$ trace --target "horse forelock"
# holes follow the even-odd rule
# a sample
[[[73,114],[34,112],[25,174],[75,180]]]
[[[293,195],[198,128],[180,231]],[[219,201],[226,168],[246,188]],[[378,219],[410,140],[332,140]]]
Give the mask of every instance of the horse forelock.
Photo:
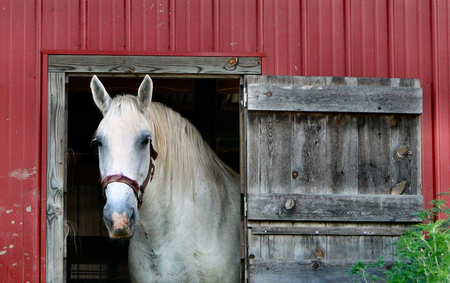
[[[136,96],[130,95],[117,95],[113,99],[109,108],[106,114],[100,123],[98,129],[102,128],[108,122],[110,118],[117,115],[121,115],[123,118],[128,120],[127,123],[142,123],[142,114],[138,108]]]

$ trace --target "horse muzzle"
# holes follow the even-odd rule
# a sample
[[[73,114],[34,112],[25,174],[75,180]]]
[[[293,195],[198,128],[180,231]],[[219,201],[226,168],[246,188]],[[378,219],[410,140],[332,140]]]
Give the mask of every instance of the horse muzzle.
[[[104,208],[103,218],[108,229],[110,238],[116,239],[119,238],[128,238],[132,237],[139,219],[139,216],[137,208],[137,202],[131,189],[127,185],[119,183],[109,184],[107,191],[107,202]]]

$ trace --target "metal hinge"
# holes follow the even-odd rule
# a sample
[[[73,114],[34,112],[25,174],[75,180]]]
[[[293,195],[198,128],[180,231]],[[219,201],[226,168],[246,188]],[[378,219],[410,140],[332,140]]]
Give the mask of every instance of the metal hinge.
[[[241,102],[244,108],[247,108],[248,96],[247,88],[244,84],[243,91],[243,101]]]
[[[244,282],[247,283],[248,283],[248,278],[249,280],[248,275],[248,266],[249,265],[245,264],[245,275]]]
[[[247,203],[247,197],[244,196],[244,216],[247,217],[248,204]]]

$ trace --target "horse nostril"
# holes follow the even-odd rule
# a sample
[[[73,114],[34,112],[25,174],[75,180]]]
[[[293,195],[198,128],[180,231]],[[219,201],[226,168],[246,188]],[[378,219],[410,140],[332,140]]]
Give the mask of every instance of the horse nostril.
[[[108,227],[112,227],[113,223],[112,224],[112,219],[110,217],[105,214],[104,215],[103,219],[104,221],[106,226]]]
[[[133,207],[130,211],[129,222],[130,226],[133,226],[136,222],[136,213],[134,208]]]

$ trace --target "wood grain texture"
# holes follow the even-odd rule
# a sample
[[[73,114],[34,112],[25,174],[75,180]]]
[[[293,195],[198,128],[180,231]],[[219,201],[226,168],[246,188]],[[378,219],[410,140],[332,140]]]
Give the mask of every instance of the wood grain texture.
[[[326,130],[329,136],[330,142],[328,153],[329,153],[331,181],[330,184],[331,193],[336,194],[358,194],[358,140],[357,116],[346,114],[330,114],[329,122]]]
[[[260,175],[260,187],[262,192],[277,192],[275,193],[288,192],[291,190],[291,183],[290,162],[292,150],[291,141],[292,122],[289,114],[285,113],[280,113],[277,115],[273,113],[269,113],[261,112],[260,117],[261,121],[259,147],[260,157],[259,161]]]
[[[246,134],[248,150],[246,157],[248,185],[247,190],[248,210],[247,227],[250,282],[335,282],[336,278],[345,278],[344,282],[353,282],[345,274],[357,260],[375,261],[382,255],[389,260],[393,259],[394,248],[392,244],[405,229],[418,221],[412,214],[422,208],[420,169],[420,117],[422,100],[419,80],[405,79],[323,77],[246,76],[245,80],[249,95],[246,122],[248,126]],[[402,195],[390,195],[391,187],[401,181],[409,184]],[[401,145],[407,147],[405,158],[395,159],[395,153]]]
[[[352,277],[347,274],[356,261],[348,260],[265,260],[259,260],[255,259],[250,261],[250,282],[299,282],[312,283],[335,282],[360,282],[359,277]]]
[[[358,117],[358,186],[360,194],[389,194],[390,190],[389,182],[390,180],[390,172],[389,168],[390,162],[390,143],[391,139],[390,132],[390,117],[385,115],[364,115]]]
[[[390,189],[401,182],[406,182],[405,188],[403,194],[421,194],[421,165],[421,139],[420,135],[421,129],[420,116],[416,115],[394,115],[391,120],[390,126],[391,130],[390,155]]]
[[[417,219],[411,215],[422,208],[423,203],[422,196],[408,195],[397,196],[383,195],[323,195],[301,194],[288,194],[261,193],[259,194],[248,194],[248,220],[283,221],[328,221],[351,222],[417,222]],[[295,204],[294,208],[288,209],[285,208],[287,200],[293,200]]]
[[[47,206],[46,257],[46,265],[53,268],[47,268],[46,278],[48,282],[63,282],[64,278],[64,263],[63,265],[65,243],[64,238],[64,189],[66,185],[65,171],[66,167],[67,137],[67,113],[65,91],[65,73],[53,73],[48,75],[48,109],[49,113],[47,123],[48,127],[47,134]]]
[[[179,56],[175,57],[171,56],[115,56],[93,55],[81,55],[77,56],[65,55],[50,55],[48,62],[48,72],[55,72],[86,73],[124,73],[175,74],[261,74],[261,57],[236,57],[239,61],[234,65],[229,67],[228,62],[232,57],[185,57]]]
[[[405,230],[404,228],[378,227],[373,227],[373,223],[364,227],[305,227],[266,227],[258,226],[252,227],[251,232],[252,235],[328,235],[357,236],[400,236]]]
[[[290,177],[292,180],[293,192],[298,193],[331,193],[330,189],[331,185],[331,176],[332,172],[330,166],[330,136],[328,133],[328,123],[329,117],[323,114],[313,113],[307,114],[299,113],[293,116],[294,124],[294,128],[292,132],[293,147],[292,176]]]
[[[290,85],[288,80],[282,76],[262,76],[258,78],[252,76],[247,78],[248,100],[248,110],[272,111],[330,112],[365,113],[397,113],[422,114],[422,89],[414,85],[402,85],[392,79],[364,78],[366,80],[357,80],[358,85],[354,85],[355,78],[308,77],[292,77]]]

